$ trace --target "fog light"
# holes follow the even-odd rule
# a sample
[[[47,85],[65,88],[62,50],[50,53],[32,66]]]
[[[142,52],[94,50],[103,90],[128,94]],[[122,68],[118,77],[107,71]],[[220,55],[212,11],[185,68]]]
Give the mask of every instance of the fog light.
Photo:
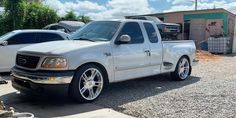
[[[48,80],[53,81],[57,80],[56,79],[56,77],[49,77]]]

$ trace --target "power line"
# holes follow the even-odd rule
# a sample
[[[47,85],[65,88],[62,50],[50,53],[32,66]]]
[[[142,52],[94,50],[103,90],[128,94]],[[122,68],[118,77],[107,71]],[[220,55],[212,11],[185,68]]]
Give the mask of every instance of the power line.
[[[198,0],[195,0],[195,10],[197,10],[198,6]]]

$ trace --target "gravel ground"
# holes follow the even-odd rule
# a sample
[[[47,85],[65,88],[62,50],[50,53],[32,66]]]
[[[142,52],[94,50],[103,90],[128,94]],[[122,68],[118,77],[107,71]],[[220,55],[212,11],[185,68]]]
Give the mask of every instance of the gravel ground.
[[[201,60],[198,65],[193,67],[192,76],[188,80],[182,81],[172,81],[168,75],[162,75],[144,78],[113,84],[103,92],[99,99],[94,102],[93,104],[104,107],[113,109],[132,116],[140,118],[167,118],[171,117],[178,118],[202,117],[211,118],[221,118],[223,117],[236,118],[236,61],[236,57],[231,56],[227,57],[220,57],[220,59],[216,59],[209,61]],[[8,79],[8,75],[1,77]]]
[[[236,57],[230,56],[232,57],[221,57],[217,60],[207,61],[201,60],[198,65],[193,68],[192,77],[188,80],[179,82],[170,80],[172,79],[165,75],[149,77],[115,84],[111,85],[95,103],[95,104],[100,106],[109,107],[126,114],[140,118],[153,118],[162,117],[187,118],[194,117],[221,118],[223,117],[236,118],[236,61]]]

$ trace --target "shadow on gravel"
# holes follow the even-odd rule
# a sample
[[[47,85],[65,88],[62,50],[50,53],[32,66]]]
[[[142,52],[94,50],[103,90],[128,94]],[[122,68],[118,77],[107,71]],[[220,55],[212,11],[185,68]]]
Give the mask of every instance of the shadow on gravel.
[[[184,81],[174,81],[169,77],[165,75],[159,75],[155,76],[149,77],[133,80],[112,84],[107,88],[99,98],[91,104],[78,104],[72,101],[66,96],[54,96],[48,97],[32,96],[21,94],[11,93],[0,96],[0,99],[4,101],[7,106],[11,106],[23,112],[30,112],[34,114],[38,117],[60,117],[78,114],[92,111],[101,109],[101,107],[105,107],[112,108],[119,111],[123,111],[118,106],[131,102],[147,98],[147,97],[154,96],[167,91],[174,89],[180,88],[197,82],[201,79],[198,77],[191,77]],[[102,106],[98,107],[94,105]]]
[[[0,85],[0,100],[4,101],[5,105],[9,107],[13,107],[19,112],[28,112],[32,113],[37,117],[43,118],[60,117],[73,115],[77,114],[84,113],[101,109],[101,107],[96,106],[92,104],[80,104],[76,103],[70,99],[66,96],[60,96],[52,94],[51,96],[39,96],[22,94],[18,94],[14,92],[9,93],[9,92],[8,91],[11,86],[9,82],[8,84]],[[0,73],[0,77],[8,81],[10,80],[10,76],[9,78],[10,73]],[[8,93],[9,94],[2,94],[4,93]],[[6,89],[3,88],[7,87],[6,88]]]
[[[119,111],[123,111],[118,107],[121,105],[131,102],[147,98],[147,97],[154,96],[167,91],[174,89],[180,88],[197,82],[201,79],[198,77],[194,77],[192,76],[188,79],[184,81],[173,81],[169,76],[165,75],[157,75],[159,76],[155,76],[143,78],[140,79],[127,81],[118,83],[112,84],[107,88],[99,98],[99,99],[95,101],[95,104],[100,106],[112,108]]]
[[[101,109],[101,107],[96,106],[92,104],[80,104],[76,103],[68,98],[67,96],[57,96],[45,97],[25,95],[23,94],[10,93],[2,96],[0,96],[0,100],[3,100],[4,102],[7,106],[15,108],[18,112],[28,112],[33,113],[36,117],[43,118],[61,117],[75,115],[77,114],[89,112]]]

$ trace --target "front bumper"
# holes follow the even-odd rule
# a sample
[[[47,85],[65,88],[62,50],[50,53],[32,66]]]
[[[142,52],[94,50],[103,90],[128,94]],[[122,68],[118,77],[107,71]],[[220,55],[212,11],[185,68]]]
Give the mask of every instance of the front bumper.
[[[12,77],[17,79],[30,81],[37,84],[67,84],[71,83],[72,79],[73,79],[74,71],[28,71],[24,70],[14,67],[11,72],[11,75]]]
[[[11,74],[12,86],[16,89],[22,92],[27,92],[39,94],[37,93],[49,93],[47,94],[56,93],[68,93],[68,91],[69,85],[73,78],[74,72],[75,71],[28,71],[24,70],[14,67],[11,72]]]

